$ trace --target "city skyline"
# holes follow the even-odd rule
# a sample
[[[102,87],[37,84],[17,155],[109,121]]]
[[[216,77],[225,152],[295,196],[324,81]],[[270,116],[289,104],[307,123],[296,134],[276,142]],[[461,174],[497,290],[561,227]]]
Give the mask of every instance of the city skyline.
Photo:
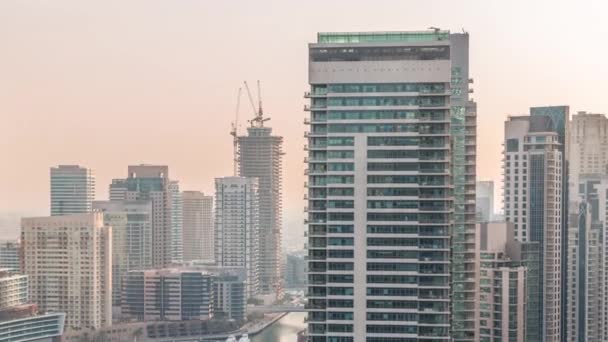
[[[500,128],[506,116],[524,114],[529,106],[562,103],[570,105],[573,113],[580,110],[596,113],[608,113],[608,104],[602,101],[600,82],[606,78],[606,70],[597,68],[604,49],[600,47],[581,57],[576,50],[601,39],[606,32],[599,19],[605,5],[598,3],[579,6],[558,2],[525,3],[526,11],[519,11],[525,2],[504,5],[473,2],[475,9],[468,11],[455,4],[446,5],[445,11],[433,13],[431,5],[420,2],[400,5],[382,2],[371,8],[363,2],[348,3],[351,16],[337,18],[328,14],[345,10],[338,4],[326,4],[326,12],[319,14],[310,6],[270,2],[281,16],[274,16],[271,24],[257,25],[252,16],[263,15],[261,6],[246,4],[207,4],[186,2],[169,6],[152,0],[144,12],[132,4],[121,4],[121,14],[110,10],[114,6],[85,5],[70,1],[56,2],[36,8],[27,4],[8,1],[0,4],[0,35],[7,38],[7,53],[0,69],[6,76],[0,85],[4,89],[2,113],[5,123],[0,130],[0,144],[6,163],[25,167],[3,169],[0,184],[8,196],[0,196],[0,215],[17,212],[25,216],[45,214],[48,207],[47,183],[49,166],[60,164],[80,164],[96,171],[98,200],[107,199],[106,184],[123,173],[124,166],[143,162],[169,164],[184,188],[212,193],[214,177],[229,175],[232,165],[231,156],[230,122],[234,120],[235,91],[244,79],[261,79],[264,103],[275,131],[285,137],[285,225],[289,236],[301,236],[303,164],[303,94],[306,85],[305,45],[319,31],[364,31],[427,28],[430,24],[458,32],[462,26],[473,35],[471,68],[475,78],[473,98],[479,103],[479,140],[488,142],[480,145],[478,179],[500,181]],[[190,143],[197,149],[218,151],[194,159],[174,153]],[[211,16],[234,20],[240,24],[222,31],[222,40],[212,25],[217,22]],[[0,227],[0,238],[17,237],[18,220]],[[241,134],[253,115],[244,102],[241,107]],[[218,44],[219,49],[194,48],[190,42],[194,40]],[[91,40],[79,30],[82,16],[90,18],[85,29],[99,39]],[[232,68],[224,72],[210,67],[224,61],[227,55]],[[131,140],[132,131],[145,121],[148,131],[138,131],[141,139]],[[167,18],[170,29],[159,29],[156,25],[160,18]],[[132,16],[141,24],[136,29],[122,19]],[[510,20],[516,17],[529,23],[524,26],[513,26]],[[63,139],[57,139],[53,132],[66,127]],[[130,67],[144,55],[148,61],[135,68]],[[520,70],[534,76],[522,83]],[[526,51],[535,43],[541,46],[532,54]],[[167,46],[173,53],[160,53],[160,46]],[[550,20],[537,18],[541,9]],[[28,177],[29,182],[14,182],[19,177]],[[90,71],[97,68],[108,72],[104,74]],[[105,24],[111,21],[117,23],[113,29]],[[28,153],[34,158],[22,159],[23,153]],[[236,47],[224,42],[238,40]],[[587,91],[576,91],[584,83]],[[490,14],[479,19],[479,12]],[[246,54],[251,60],[239,61]],[[65,73],[60,78],[54,71]],[[37,16],[49,14],[42,20]]]

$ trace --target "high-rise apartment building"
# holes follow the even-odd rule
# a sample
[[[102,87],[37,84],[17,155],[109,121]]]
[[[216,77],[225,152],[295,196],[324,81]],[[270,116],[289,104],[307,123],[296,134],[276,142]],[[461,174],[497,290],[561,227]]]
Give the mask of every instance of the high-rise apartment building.
[[[493,220],[494,216],[494,181],[478,181],[476,184],[476,202],[477,220],[480,222],[489,222]]]
[[[606,258],[608,243],[606,232],[607,213],[608,177],[604,174],[579,174],[578,179],[577,193],[573,193],[570,213],[568,243],[568,267],[566,271],[568,285],[567,310],[566,314],[568,318],[566,330],[568,342],[596,342],[608,340],[608,262]]]
[[[526,245],[524,264],[528,269],[531,276],[527,280],[527,308],[526,341],[561,341],[563,330],[564,308],[566,288],[563,273],[566,251],[562,250],[567,246],[564,229],[567,195],[567,149],[566,142],[568,122],[568,107],[531,107],[531,116],[512,116],[505,122],[504,179],[504,206],[505,220],[514,224],[514,236],[518,241],[536,243],[536,246]]]
[[[608,170],[608,118],[602,114],[594,114],[583,112],[579,112],[573,115],[570,124],[569,145],[570,143],[569,172],[570,193],[575,196],[579,193],[577,188],[579,176],[585,174],[605,174]]]
[[[526,341],[526,285],[527,269],[521,260],[522,256],[522,247],[527,243],[522,243],[515,240],[513,234],[513,224],[504,222],[496,223],[483,222],[478,225],[477,235],[480,241],[478,255],[480,262],[480,341],[491,341],[499,342],[503,341],[522,342]]]
[[[308,139],[308,195],[308,332],[311,341],[477,341],[479,335],[478,282],[475,230],[475,176],[476,120],[475,103],[469,100],[468,34],[451,34],[446,30],[422,32],[319,33],[317,42],[309,45],[309,76],[311,105],[310,130],[305,135]]]
[[[144,321],[167,321],[206,320],[213,316],[213,306],[215,276],[207,272],[194,270],[175,268],[128,272],[125,276],[125,282],[122,305],[122,312],[125,316]]]
[[[60,165],[50,169],[50,204],[52,216],[85,213],[91,212],[92,207],[92,202],[95,198],[95,178],[92,170],[76,165]]]
[[[214,233],[213,210],[213,197],[198,191],[184,191],[182,194],[183,216],[183,228],[182,232],[183,248],[183,258],[185,262],[196,260],[214,261]]]
[[[259,294],[259,218],[258,213],[259,203],[258,182],[257,178],[233,177],[216,178],[215,184],[216,188],[215,205],[215,264],[221,267],[242,268],[246,270],[248,298]]]
[[[171,264],[174,254],[173,244],[174,232],[175,227],[172,222],[175,216],[173,212],[177,206],[178,202],[174,199],[175,185],[171,185],[169,177],[169,170],[167,166],[145,165],[128,166],[128,177],[125,179],[114,179],[109,190],[111,201],[118,200],[149,200],[152,204],[152,239],[151,243],[152,251],[152,262],[154,267],[162,267]]]
[[[30,218],[22,218],[21,240],[23,253],[23,272],[29,276],[30,298],[42,312],[66,312],[66,328],[71,329],[97,329],[111,324],[112,319],[111,302],[112,263],[111,228],[104,225],[102,212],[72,215]]]
[[[183,260],[183,251],[182,230],[183,226],[182,217],[182,194],[181,194],[178,181],[171,181],[169,184],[169,190],[171,194],[171,259],[172,263],[181,263]]]
[[[247,136],[238,136],[239,175],[243,177],[254,177],[259,179],[259,242],[260,258],[259,262],[260,278],[260,291],[264,293],[274,293],[281,296],[281,278],[280,274],[281,256],[282,206],[282,150],[283,138],[272,134],[272,128],[263,126],[263,119],[258,121],[252,120],[252,126],[247,128]]]
[[[13,272],[20,272],[20,245],[18,240],[9,240],[7,241],[0,241],[0,269],[7,269]]]
[[[93,210],[104,213],[104,224],[112,228],[112,305],[119,308],[121,301],[122,279],[125,273],[132,270],[138,270],[150,268],[153,264],[152,259],[152,203],[148,200],[116,200],[112,201],[93,201]]]

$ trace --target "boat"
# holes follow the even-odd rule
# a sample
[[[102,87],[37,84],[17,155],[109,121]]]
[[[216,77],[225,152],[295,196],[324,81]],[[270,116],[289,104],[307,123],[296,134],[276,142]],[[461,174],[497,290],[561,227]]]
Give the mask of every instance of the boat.
[[[249,342],[251,341],[248,336],[248,334],[244,333],[238,341],[239,342]]]
[[[234,337],[236,336],[230,335],[226,341],[224,342],[237,342],[236,338]]]

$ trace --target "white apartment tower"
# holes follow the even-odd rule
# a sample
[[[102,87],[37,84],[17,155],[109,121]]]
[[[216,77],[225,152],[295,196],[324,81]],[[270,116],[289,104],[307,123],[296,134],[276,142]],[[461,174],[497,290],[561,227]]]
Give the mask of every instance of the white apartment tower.
[[[172,263],[174,255],[175,249],[173,248],[176,228],[172,221],[176,218],[174,212],[178,206],[178,202],[174,199],[175,191],[175,185],[169,178],[169,170],[168,166],[149,165],[136,165],[128,167],[128,177],[125,179],[114,179],[109,190],[111,201],[118,200],[147,200],[152,202],[152,239],[151,243],[152,251],[152,262],[154,267],[163,267]]]
[[[215,262],[217,266],[246,269],[247,279],[247,294],[249,298],[259,294],[259,260],[260,256],[259,247],[259,190],[257,178],[233,177],[226,177],[222,178],[216,178],[215,215]]]
[[[468,33],[452,34],[448,31],[434,30],[422,32],[319,33],[316,43],[309,44],[309,75],[310,91],[305,94],[310,100],[307,138],[307,173],[308,275],[308,335],[311,342],[458,341],[479,341],[479,297],[477,286],[479,276],[475,249],[475,176],[476,120],[475,103],[469,100]]]
[[[102,212],[61,216],[22,218],[21,240],[23,255],[23,273],[29,276],[30,300],[38,305],[40,312],[66,312],[66,329],[97,329],[110,325],[112,320],[111,301],[112,263],[111,228],[104,225]]]
[[[76,165],[60,165],[50,169],[50,204],[52,216],[85,213],[91,212],[92,206],[92,202],[95,198],[95,178],[92,170]]]
[[[129,271],[147,269],[153,266],[152,257],[152,203],[148,200],[115,200],[113,201],[93,201],[93,210],[104,213],[104,224],[112,228],[112,302],[115,307],[120,306],[123,283],[123,276]]]
[[[608,118],[602,114],[594,114],[583,112],[579,112],[572,116],[569,139],[570,146],[569,169],[570,193],[574,195],[578,194],[578,189],[575,187],[579,184],[578,180],[580,175],[589,174],[604,174],[608,172]]]
[[[566,219],[564,215],[565,207],[566,167],[564,158],[566,147],[568,107],[532,107],[530,116],[511,116],[505,123],[504,163],[504,206],[505,220],[514,224],[514,238],[520,242],[531,243],[525,246],[534,246],[535,252],[525,253],[524,264],[530,271],[531,276],[527,282],[527,308],[526,341],[560,341],[562,334],[562,313],[566,313],[562,307],[565,302],[565,287],[563,283],[562,270],[565,266],[565,236],[563,226]]]
[[[247,136],[238,136],[239,176],[244,177],[254,177],[259,179],[259,202],[260,238],[259,242],[260,254],[260,291],[264,293],[274,293],[280,296],[282,292],[281,285],[280,267],[281,263],[282,199],[282,150],[283,138],[272,134],[272,128],[263,126],[264,120],[261,116],[261,108],[258,120],[252,120],[252,126],[247,128]]]
[[[184,262],[196,260],[214,261],[214,233],[213,210],[213,197],[198,191],[182,191],[183,217],[183,228],[182,232],[183,248],[183,256]]]

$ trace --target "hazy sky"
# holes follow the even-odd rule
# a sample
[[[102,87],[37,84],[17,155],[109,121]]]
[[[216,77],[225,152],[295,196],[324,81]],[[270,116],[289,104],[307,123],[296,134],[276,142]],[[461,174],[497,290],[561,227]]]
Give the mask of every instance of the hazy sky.
[[[608,5],[605,1],[407,1],[323,1],[317,0],[241,1],[171,0],[114,1],[0,0],[0,216],[13,213],[29,215],[49,213],[49,167],[58,164],[80,164],[94,169],[97,176],[97,199],[106,199],[109,180],[126,175],[128,164],[153,163],[170,165],[170,177],[180,180],[183,189],[213,192],[213,177],[230,175],[232,146],[229,131],[234,116],[237,90],[243,80],[261,80],[265,111],[272,119],[268,124],[285,139],[285,228],[295,236],[302,230],[304,181],[303,94],[307,89],[307,43],[315,41],[317,31],[419,30],[432,26],[459,31],[466,29],[471,35],[471,72],[475,80],[473,97],[478,103],[478,178],[499,181],[504,117],[509,114],[526,113],[529,106],[568,104],[574,110],[608,113],[608,26],[606,20]],[[17,229],[16,219],[0,221],[0,234]],[[243,97],[241,119],[253,116]]]

